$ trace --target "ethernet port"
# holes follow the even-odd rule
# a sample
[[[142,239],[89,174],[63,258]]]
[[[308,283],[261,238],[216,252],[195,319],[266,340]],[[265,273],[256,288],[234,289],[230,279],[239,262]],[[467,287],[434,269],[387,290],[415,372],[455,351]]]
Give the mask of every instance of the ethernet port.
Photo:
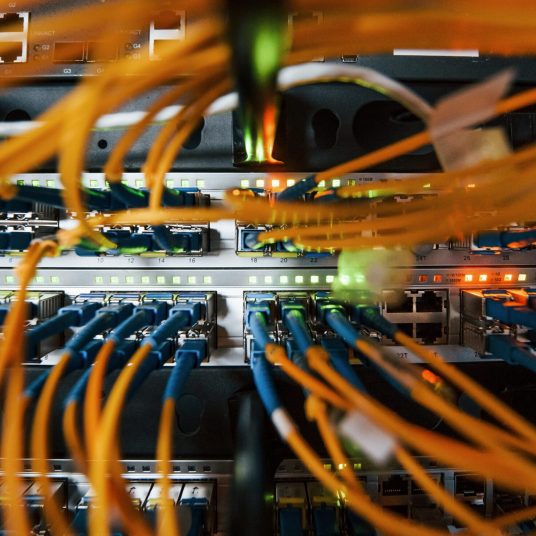
[[[0,42],[0,59],[1,63],[11,63],[20,62],[23,55],[23,46],[22,42]]]
[[[431,290],[428,290],[423,292],[420,296],[416,296],[416,312],[441,312],[445,309],[443,307],[444,297],[435,291]]]
[[[85,42],[56,42],[54,49],[54,63],[77,63],[84,62],[85,58]]]
[[[405,478],[399,475],[394,475],[381,481],[381,495],[389,497],[398,496],[404,496],[409,494],[409,481]]]
[[[397,326],[402,332],[410,337],[413,337],[413,328],[414,324],[412,323],[398,323]]]
[[[177,30],[181,30],[183,22],[183,18],[184,12],[168,10],[164,10],[155,14],[153,21],[154,29],[158,30],[165,29]]]
[[[0,16],[0,32],[21,32],[25,31],[25,18],[22,14],[16,13],[2,13]]]
[[[435,344],[438,340],[442,339],[444,335],[443,328],[443,324],[439,322],[434,322],[430,323],[416,323],[416,331],[415,335],[417,339],[419,339],[425,344]]]
[[[87,47],[87,62],[109,62],[116,61],[118,56],[118,50],[117,45],[113,43],[103,42],[88,42]]]
[[[398,291],[395,290],[391,291],[385,291],[383,295],[385,300],[385,313],[409,313],[413,312],[414,297],[405,293],[404,291]]]
[[[480,509],[484,507],[485,487],[485,481],[481,476],[470,474],[457,474],[455,477],[455,497],[470,504],[475,508]]]

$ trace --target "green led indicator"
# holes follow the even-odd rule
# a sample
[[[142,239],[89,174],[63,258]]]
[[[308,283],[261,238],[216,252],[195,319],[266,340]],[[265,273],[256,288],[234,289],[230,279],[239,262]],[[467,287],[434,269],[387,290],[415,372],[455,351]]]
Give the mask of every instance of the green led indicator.
[[[138,189],[139,188],[143,187],[144,183],[144,181],[140,179],[138,179],[135,181],[135,185]]]
[[[135,280],[136,279],[132,276],[126,276],[125,280],[127,284],[134,284]]]
[[[142,284],[150,284],[150,277],[148,276],[142,276],[141,279]]]
[[[156,280],[158,285],[164,285],[166,283],[166,279],[165,276],[157,276]]]
[[[196,182],[196,186],[199,188],[205,188],[205,180],[201,179],[198,179]]]
[[[188,276],[187,280],[188,284],[196,284],[197,278],[196,280],[196,276]]]
[[[19,179],[16,181],[17,185],[22,186],[26,183],[25,182],[23,179]]]
[[[39,284],[45,283],[44,282],[44,277],[42,276],[36,276],[35,278],[35,282]]]
[[[166,180],[166,186],[169,188],[174,188],[174,186],[175,184],[173,179],[170,179]]]
[[[119,277],[117,276],[111,276],[110,279],[110,283],[113,284],[119,284]]]
[[[190,181],[187,179],[182,179],[181,182],[181,187],[189,187],[190,185]]]
[[[316,284],[319,283],[319,277],[318,275],[314,275],[310,277],[310,281],[312,284]]]
[[[260,188],[264,188],[265,185],[265,181],[262,179],[257,179],[256,182],[256,187]]]
[[[100,285],[104,284],[104,280],[103,276],[96,276],[95,279],[95,283],[99,285]],[[53,279],[52,277],[51,280]]]
[[[60,277],[58,276],[51,276],[51,278],[50,279],[53,284],[59,284],[60,282]]]
[[[297,275],[299,276],[295,276],[295,283],[299,284],[303,284],[304,280],[304,277],[301,275]]]
[[[270,284],[274,281],[273,280],[272,276],[265,276],[264,279],[264,283],[266,284]]]
[[[249,184],[250,184],[248,179],[242,179],[240,183],[242,189],[243,188],[249,188]]]
[[[322,180],[322,181],[318,183],[318,187],[321,188],[325,188],[326,184],[325,180]]]
[[[287,181],[287,185],[288,187],[292,186],[297,182],[293,179],[288,179]]]
[[[55,181],[50,179],[49,178],[46,182],[46,186],[50,188],[53,188],[55,185]]]
[[[256,284],[257,282],[257,277],[255,276],[249,276],[248,280],[249,282],[249,284]]]
[[[173,276],[173,279],[172,277],[173,284],[179,285],[181,282],[181,277],[179,276]]]
[[[334,282],[335,276],[333,275],[327,275],[326,278],[326,283],[330,284]]]
[[[40,181],[36,179],[32,180],[32,186],[37,187],[41,186],[40,185]]]
[[[15,277],[11,275],[9,275],[5,277],[5,280],[7,284],[14,284],[15,282]]]
[[[203,279],[203,283],[206,284],[212,284],[212,277],[210,276],[204,276]]]
[[[98,186],[98,181],[93,179],[92,179],[88,182],[90,182],[90,187],[95,188],[99,187]]]
[[[339,179],[333,179],[332,182],[332,186],[333,188],[337,188],[340,187],[341,184],[341,180]]]
[[[281,284],[288,284],[289,280],[288,276],[284,275],[280,276],[279,280]]]

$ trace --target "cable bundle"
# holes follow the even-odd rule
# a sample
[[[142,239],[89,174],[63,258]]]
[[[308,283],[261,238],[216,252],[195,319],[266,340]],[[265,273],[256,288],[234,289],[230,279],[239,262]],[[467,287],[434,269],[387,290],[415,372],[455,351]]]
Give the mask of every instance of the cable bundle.
[[[368,87],[399,102],[429,125],[423,132],[318,173],[274,196],[254,197],[239,189],[228,190],[224,208],[165,206],[165,178],[185,142],[204,114],[228,111],[241,103],[234,90],[233,53],[227,38],[225,7],[214,1],[196,1],[185,7],[190,21],[186,39],[163,47],[160,61],[120,59],[107,73],[85,77],[67,97],[52,107],[32,124],[2,125],[2,134],[12,136],[0,145],[0,195],[5,199],[19,195],[12,176],[33,169],[56,155],[63,185],[61,203],[78,221],[76,228],[58,231],[54,241],[33,242],[17,270],[20,286],[17,300],[6,317],[0,355],[0,385],[6,389],[2,442],[7,497],[6,524],[15,534],[29,534],[30,526],[19,493],[25,412],[29,401],[23,388],[25,293],[41,258],[87,241],[108,251],[118,246],[100,230],[106,225],[160,225],[234,219],[245,223],[273,225],[258,238],[264,242],[289,241],[305,251],[410,246],[510,224],[522,215],[527,221],[536,220],[533,175],[536,170],[536,146],[526,147],[513,154],[443,173],[331,189],[330,202],[320,203],[305,197],[322,183],[346,173],[361,171],[434,142],[429,123],[434,108],[407,88],[370,69],[326,65],[300,66],[312,58],[336,56],[347,47],[361,54],[392,52],[393,48],[477,48],[483,53],[532,54],[536,52],[536,5],[528,1],[509,2],[468,0],[416,3],[392,1],[288,1],[288,11],[322,10],[322,25],[296,19],[288,49],[279,51],[282,69],[274,77],[280,90],[311,83],[345,82]],[[466,441],[450,439],[407,422],[370,396],[347,363],[338,362],[308,337],[298,312],[289,312],[285,318],[307,361],[309,371],[299,367],[268,337],[262,312],[248,318],[262,352],[251,363],[259,393],[278,430],[315,477],[360,515],[388,534],[432,535],[444,532],[408,521],[371,503],[352,470],[334,426],[335,415],[378,431],[398,461],[427,492],[474,534],[503,534],[506,526],[535,515],[534,507],[486,521],[447,494],[426,473],[412,454],[417,451],[448,465],[484,475],[511,489],[535,492],[536,472],[531,456],[536,455],[536,429],[476,383],[396,329],[373,316],[364,318],[416,354],[434,371],[424,379],[351,330],[334,309],[326,314],[333,329],[409,396],[447,421]],[[66,405],[63,428],[74,458],[98,493],[90,513],[91,535],[108,534],[108,511],[113,508],[130,534],[151,534],[152,530],[128,499],[121,477],[116,429],[128,394],[168,356],[162,346],[168,333],[194,321],[196,312],[173,311],[162,321],[157,310],[138,310],[133,316],[94,324],[94,329],[114,328],[96,355]],[[111,186],[121,183],[125,154],[152,124],[162,125],[142,166],[149,200],[138,208],[94,213],[81,184],[88,138],[94,129],[125,128],[124,134],[113,149],[103,170]],[[45,501],[45,512],[53,533],[70,534],[69,523],[51,495],[48,473],[48,425],[53,395],[74,357],[70,350],[41,382],[31,436],[31,452]],[[173,404],[190,369],[198,365],[206,349],[188,346],[179,356],[164,398],[158,454],[162,476],[161,522],[158,533],[175,534],[179,532],[167,493],[169,489],[170,426]],[[277,365],[309,391],[305,411],[316,424],[333,461],[343,468],[338,476],[328,472],[296,428],[276,396],[268,361]],[[98,38],[107,21],[119,18],[126,25],[149,24],[154,3],[144,0],[121,0],[61,12],[53,17],[58,37],[76,30],[89,30]],[[438,377],[465,392],[497,419],[501,426],[482,422],[461,412],[436,388]],[[495,102],[490,118],[536,103],[536,90],[531,89]],[[172,86],[143,112],[120,114],[113,111],[162,84]],[[104,375],[116,367],[122,369],[104,409],[99,404]],[[135,350],[124,341],[138,326],[160,326]],[[272,108],[263,129],[256,129],[265,137],[274,135],[276,114]],[[416,196],[402,207],[384,200],[401,193]],[[75,426],[78,408],[84,408],[84,439]],[[270,160],[273,139],[261,139],[265,159]],[[38,74],[33,62],[20,68],[25,75]],[[57,207],[59,197],[50,193],[49,202]],[[176,82],[180,73],[189,73],[188,79]]]

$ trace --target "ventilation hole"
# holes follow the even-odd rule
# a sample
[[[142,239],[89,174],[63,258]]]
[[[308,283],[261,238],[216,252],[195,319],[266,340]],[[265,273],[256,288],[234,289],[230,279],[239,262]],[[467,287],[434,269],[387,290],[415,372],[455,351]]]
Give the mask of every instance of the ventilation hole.
[[[31,116],[25,110],[19,109],[9,111],[6,115],[5,114],[4,121],[8,122],[29,121],[31,120]]]
[[[104,139],[100,139],[97,144],[99,148],[104,150],[105,149],[108,147],[108,142]]]
[[[337,134],[340,124],[338,117],[330,110],[326,109],[321,109],[314,114],[312,120],[312,127],[314,131],[315,144],[320,149],[330,149],[336,144]]]
[[[205,408],[204,403],[201,399],[193,395],[188,394],[183,396],[177,401],[176,408],[176,413],[177,425],[179,429],[184,435],[191,436],[197,434],[201,427],[201,423]]]
[[[202,117],[196,128],[190,135],[188,139],[184,142],[183,147],[190,150],[195,149],[200,145],[201,141],[202,132],[205,125],[205,121]]]
[[[391,114],[391,120],[396,123],[419,123],[423,121],[410,111],[406,110],[401,110]]]

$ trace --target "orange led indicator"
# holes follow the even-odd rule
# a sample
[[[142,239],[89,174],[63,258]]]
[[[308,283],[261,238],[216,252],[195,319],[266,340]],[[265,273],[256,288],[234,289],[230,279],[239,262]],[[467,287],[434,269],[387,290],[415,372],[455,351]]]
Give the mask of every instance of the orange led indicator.
[[[442,276],[438,274],[437,274],[433,276],[433,281],[434,283],[438,283],[442,282]]]
[[[426,275],[419,275],[418,277],[418,281],[422,283],[428,281],[428,276]]]
[[[479,281],[482,282],[486,282],[488,277],[487,274],[480,274],[479,277]]]
[[[465,278],[465,282],[472,282],[473,280],[473,275],[471,274],[466,274],[464,280]]]

